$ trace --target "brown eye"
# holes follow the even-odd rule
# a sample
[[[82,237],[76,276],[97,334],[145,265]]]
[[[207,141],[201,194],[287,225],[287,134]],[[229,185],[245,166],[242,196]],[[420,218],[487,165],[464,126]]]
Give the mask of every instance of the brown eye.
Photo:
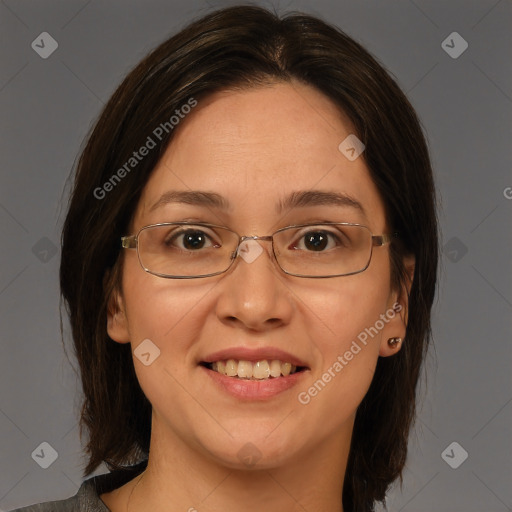
[[[310,252],[320,252],[344,245],[336,233],[327,230],[318,229],[310,230],[299,236],[299,243],[294,243],[292,248],[303,250]]]
[[[324,232],[310,232],[303,237],[304,241],[304,245],[307,249],[315,251],[324,250],[328,244],[329,240],[328,239],[328,234]]]
[[[215,247],[220,247],[220,244],[216,244],[209,235],[202,230],[196,229],[182,229],[177,233],[173,233],[164,240],[164,244],[169,247],[177,245],[179,249],[190,251],[196,251],[204,248]]]

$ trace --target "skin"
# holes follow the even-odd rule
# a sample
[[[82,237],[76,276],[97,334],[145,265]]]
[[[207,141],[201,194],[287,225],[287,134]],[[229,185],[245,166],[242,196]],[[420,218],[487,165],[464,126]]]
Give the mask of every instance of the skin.
[[[272,260],[270,242],[260,242],[265,251],[250,265],[240,258],[226,274],[202,279],[181,280],[160,278],[142,271],[135,250],[124,250],[122,289],[111,298],[107,333],[118,343],[132,343],[132,350],[147,337],[161,350],[160,357],[146,367],[134,356],[134,365],[141,387],[153,406],[151,446],[147,471],[124,486],[100,497],[113,512],[181,510],[217,511],[222,510],[314,511],[338,512],[342,509],[341,496],[355,413],[371,383],[378,357],[393,356],[400,348],[390,349],[387,338],[405,336],[405,292],[391,288],[389,246],[375,247],[369,269],[355,275],[324,279],[306,279],[285,275]],[[202,101],[180,124],[174,138],[145,187],[133,219],[130,234],[151,223],[182,220],[190,217],[227,226],[242,235],[268,235],[281,227],[322,217],[333,222],[355,222],[367,225],[374,234],[388,233],[383,202],[361,157],[352,162],[343,156],[337,147],[353,130],[349,120],[321,93],[306,85],[279,83],[268,87],[217,93]],[[265,401],[243,402],[216,388],[197,362],[214,351],[236,346],[277,347],[300,357],[310,368],[299,385]],[[362,332],[398,301],[403,308],[306,406],[297,401],[297,394],[310,388]],[[278,216],[274,204],[294,190],[328,190],[349,194],[364,206],[366,218],[355,208],[324,205],[294,209]],[[185,204],[169,204],[150,213],[149,209],[165,191],[190,189],[217,192],[233,203],[228,212]],[[250,468],[236,454],[249,442],[257,447],[260,459]],[[412,273],[413,261],[406,261]]]

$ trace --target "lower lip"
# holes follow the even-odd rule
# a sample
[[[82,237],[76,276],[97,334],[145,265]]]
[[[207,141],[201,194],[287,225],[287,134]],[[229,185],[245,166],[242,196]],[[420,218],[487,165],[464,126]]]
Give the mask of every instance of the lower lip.
[[[291,388],[295,385],[303,378],[304,370],[287,376],[283,376],[276,378],[270,378],[263,380],[256,380],[242,379],[235,377],[229,377],[218,372],[207,368],[203,366],[200,366],[216,384],[233,396],[240,399],[257,400],[265,400],[275,396]]]

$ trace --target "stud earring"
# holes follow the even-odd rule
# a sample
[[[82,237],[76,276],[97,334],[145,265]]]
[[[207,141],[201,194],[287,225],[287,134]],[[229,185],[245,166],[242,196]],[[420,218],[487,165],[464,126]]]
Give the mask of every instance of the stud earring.
[[[398,337],[393,337],[395,338],[389,338],[388,341],[388,346],[393,349],[397,348],[398,346],[402,341],[402,339]]]

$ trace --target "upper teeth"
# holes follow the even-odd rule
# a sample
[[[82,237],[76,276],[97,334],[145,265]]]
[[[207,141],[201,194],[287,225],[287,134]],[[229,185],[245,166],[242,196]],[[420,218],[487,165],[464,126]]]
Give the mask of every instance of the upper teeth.
[[[230,359],[226,361],[218,361],[212,363],[212,369],[222,374],[227,376],[251,379],[266,379],[270,377],[275,377],[286,376],[296,371],[296,366],[288,362],[282,362],[279,360],[273,360],[269,361],[265,360],[258,361],[254,363],[246,360],[238,360]]]

